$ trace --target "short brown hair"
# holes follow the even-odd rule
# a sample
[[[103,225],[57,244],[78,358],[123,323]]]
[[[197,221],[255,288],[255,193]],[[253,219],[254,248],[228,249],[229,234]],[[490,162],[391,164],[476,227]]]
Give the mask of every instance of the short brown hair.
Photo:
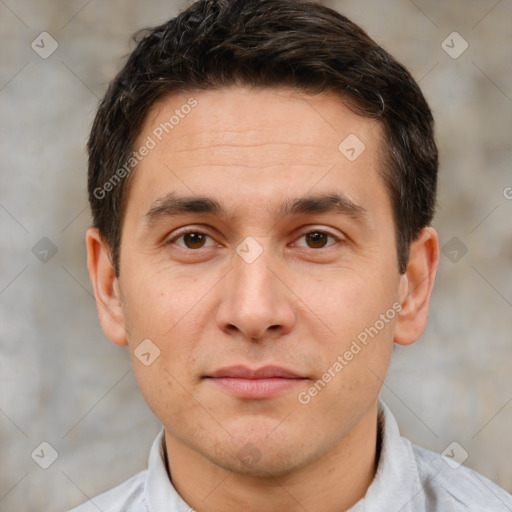
[[[112,81],[97,111],[88,144],[89,158],[88,190],[94,225],[111,248],[115,273],[119,275],[119,256],[124,210],[131,173],[119,172],[129,159],[149,109],[159,100],[169,94],[221,88],[236,85],[263,87],[289,86],[306,93],[335,92],[358,114],[377,119],[384,127],[382,176],[390,194],[394,215],[399,272],[404,274],[408,261],[410,244],[431,221],[435,210],[438,158],[433,132],[433,117],[424,96],[409,72],[353,22],[335,11],[319,4],[297,0],[201,0],[194,3],[175,18],[157,27],[140,31],[134,37],[138,43],[123,68]]]

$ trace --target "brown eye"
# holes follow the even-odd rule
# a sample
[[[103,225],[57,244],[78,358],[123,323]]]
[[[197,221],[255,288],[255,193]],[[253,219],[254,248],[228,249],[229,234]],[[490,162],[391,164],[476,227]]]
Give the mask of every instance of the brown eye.
[[[307,232],[302,235],[297,239],[293,245],[303,248],[310,249],[322,249],[334,245],[342,240],[342,238],[340,238],[335,235],[328,232],[317,230],[319,231],[313,231]]]
[[[308,233],[305,235],[308,246],[312,248],[323,248],[327,243],[329,235],[325,233],[316,231],[314,232]]]
[[[193,250],[211,246],[214,245],[214,240],[208,235],[204,233],[200,232],[193,231],[189,231],[181,234],[177,236],[168,242],[170,244],[176,245],[184,249],[189,249]]]
[[[193,233],[187,233],[183,235],[183,240],[186,247],[190,249],[197,249],[203,247],[205,241],[206,235],[199,233],[191,232]]]

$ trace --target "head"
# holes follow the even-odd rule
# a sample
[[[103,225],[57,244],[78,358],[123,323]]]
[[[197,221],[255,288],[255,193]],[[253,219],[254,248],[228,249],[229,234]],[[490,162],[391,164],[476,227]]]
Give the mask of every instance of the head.
[[[226,469],[253,474],[283,474],[317,459],[344,440],[374,406],[388,366],[393,343],[410,344],[423,333],[439,254],[437,235],[430,225],[434,211],[438,162],[431,111],[409,72],[346,17],[318,4],[285,0],[206,1],[195,2],[175,19],[138,35],[138,45],[109,87],[96,115],[89,142],[89,193],[94,225],[87,234],[88,262],[102,326],[112,342],[130,347],[136,377],[143,395],[172,438],[198,455]],[[255,370],[276,365],[296,376],[268,395],[231,387],[222,370],[235,365]],[[247,466],[238,455],[249,440],[259,450],[259,463]]]

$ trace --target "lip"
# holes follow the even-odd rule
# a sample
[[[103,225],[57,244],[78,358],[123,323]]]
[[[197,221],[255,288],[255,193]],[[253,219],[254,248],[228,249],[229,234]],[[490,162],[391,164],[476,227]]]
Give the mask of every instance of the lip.
[[[304,381],[307,377],[303,377],[292,371],[278,366],[267,366],[256,369],[251,369],[244,366],[232,366],[230,367],[222,368],[205,377],[223,390],[239,398],[248,399],[268,399],[285,393]]]
[[[222,368],[207,376],[213,378],[232,378],[255,379],[280,378],[297,379],[304,378],[294,372],[278,366],[265,366],[258,369],[251,369],[241,365]]]

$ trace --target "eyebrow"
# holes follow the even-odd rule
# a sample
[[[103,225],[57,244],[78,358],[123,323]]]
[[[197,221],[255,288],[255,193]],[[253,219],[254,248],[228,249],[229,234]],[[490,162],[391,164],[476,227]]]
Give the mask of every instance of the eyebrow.
[[[367,212],[364,208],[353,201],[343,194],[337,193],[322,194],[286,200],[279,210],[279,215],[282,217],[304,214],[321,213],[331,213],[344,215],[355,219],[359,219],[366,216]]]
[[[329,213],[347,216],[360,221],[367,216],[367,210],[350,199],[346,195],[338,193],[326,193],[295,198],[286,200],[276,211],[275,215],[282,218],[299,215],[319,213]],[[178,196],[174,193],[169,193],[155,201],[144,217],[144,224],[150,227],[162,219],[190,213],[205,214],[210,214],[226,219],[230,219],[234,217],[229,215],[218,201],[212,198],[199,196]]]

